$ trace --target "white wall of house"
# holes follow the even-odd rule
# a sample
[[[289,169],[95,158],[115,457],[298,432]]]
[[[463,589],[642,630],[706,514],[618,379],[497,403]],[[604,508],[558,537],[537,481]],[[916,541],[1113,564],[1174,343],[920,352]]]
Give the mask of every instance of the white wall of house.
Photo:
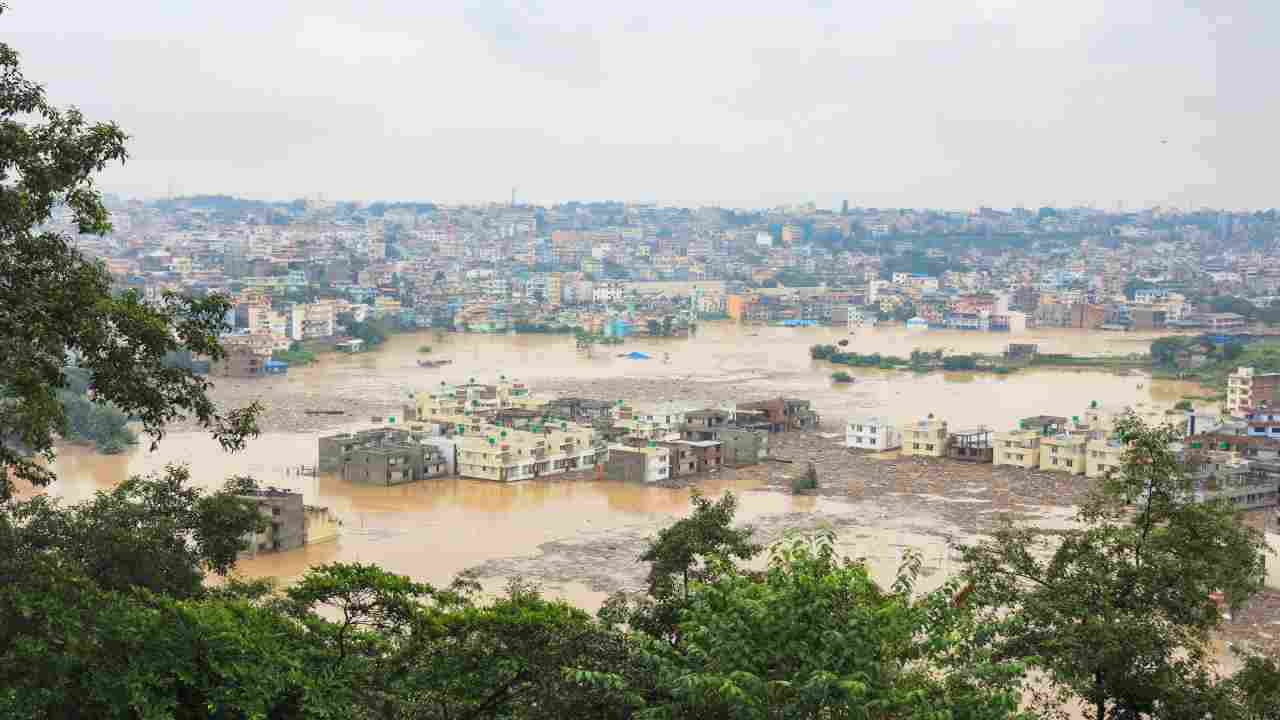
[[[893,425],[887,422],[884,418],[874,417],[855,417],[848,420],[846,427],[846,447],[882,451],[898,448],[902,445],[901,435]]]

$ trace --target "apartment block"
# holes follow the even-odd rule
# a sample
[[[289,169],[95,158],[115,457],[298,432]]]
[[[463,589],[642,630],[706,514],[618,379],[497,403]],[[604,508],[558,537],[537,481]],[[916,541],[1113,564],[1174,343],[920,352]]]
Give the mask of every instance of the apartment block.
[[[469,414],[482,415],[491,415],[502,409],[515,409],[542,410],[543,402],[534,397],[523,382],[502,377],[497,384],[481,384],[472,379],[465,383],[453,385],[442,382],[439,386],[415,392],[416,417],[421,420]]]
[[[431,445],[412,443],[389,443],[381,445],[369,445],[355,448],[344,454],[340,467],[340,477],[344,480],[355,483],[391,486],[447,475],[448,463],[438,448]]]
[[[330,301],[320,301],[313,303],[308,303],[303,308],[302,331],[303,339],[310,339],[327,338],[336,334],[336,318],[337,314],[335,302]]]
[[[651,444],[639,447],[623,445],[614,445],[609,448],[609,456],[605,466],[606,477],[611,480],[631,482],[654,483],[668,480],[671,476],[670,449]]]
[[[302,493],[268,487],[259,489],[242,497],[255,503],[266,524],[265,530],[244,537],[249,546],[244,554],[254,556],[262,552],[273,552],[289,550],[303,546],[307,541],[305,508]]]
[[[421,425],[414,425],[407,428],[385,427],[321,437],[318,442],[317,471],[332,472],[344,480],[355,483],[381,485],[394,485],[455,474],[455,449],[451,440],[434,434]]]
[[[1040,442],[1040,470],[1066,472],[1072,474],[1084,474],[1087,469],[1087,435],[1063,433],[1058,435],[1043,437]]]
[[[1275,506],[1280,499],[1278,479],[1280,469],[1272,463],[1241,458],[1235,451],[1209,450],[1197,453],[1190,459],[1193,465],[1192,476],[1195,500],[1203,502],[1218,500],[1224,500],[1239,509],[1257,509]]]
[[[902,438],[898,430],[883,417],[874,416],[852,417],[847,421],[846,430],[846,447],[879,451],[885,451],[902,447]]]
[[[940,458],[945,456],[947,443],[947,421],[931,417],[902,427],[902,455]]]
[[[703,409],[685,413],[685,426],[682,432],[688,431],[698,433],[707,433],[716,429],[732,425],[733,417],[726,411],[714,409]]]
[[[1280,407],[1280,373],[1257,373],[1253,367],[1239,367],[1227,379],[1227,408],[1232,417],[1243,419],[1254,409],[1265,406]]]
[[[236,335],[222,338],[224,357],[210,363],[210,375],[217,377],[231,377],[242,378],[255,377],[265,374],[275,343],[270,335]]]
[[[479,424],[467,417],[453,418],[463,430],[452,438],[457,444],[457,471],[461,476],[507,482],[536,478],[592,468],[608,459],[608,448],[593,428],[564,423],[558,428],[542,427],[536,432],[512,430],[493,425]]]
[[[1040,431],[1032,429],[1020,429],[995,433],[993,437],[993,464],[997,466],[1010,466],[1028,469],[1036,469],[1040,463],[1040,441],[1043,436]]]
[[[589,423],[598,419],[609,417],[614,405],[610,401],[570,397],[549,400],[544,406],[545,412],[550,416],[570,421]]]
[[[813,430],[819,426],[819,415],[812,409],[810,401],[798,399],[781,397],[776,399],[738,404],[737,409],[739,413],[749,412],[762,413],[772,427],[770,431],[777,432],[792,430]]]
[[[1104,476],[1109,472],[1116,470],[1121,464],[1126,449],[1124,445],[1112,439],[1098,439],[1088,441],[1086,445],[1086,477],[1095,478]]]
[[[947,439],[946,456],[951,459],[965,462],[988,463],[993,462],[994,451],[991,430],[983,426],[974,428],[952,431],[948,433]]]
[[[1251,411],[1246,415],[1247,427],[1247,433],[1249,437],[1262,437],[1280,439],[1280,408],[1271,410],[1260,408]]]
[[[718,424],[709,429],[700,429],[694,424],[709,417],[701,413],[689,413],[686,417],[686,427],[682,434],[682,439],[700,442],[714,441],[720,443],[720,455],[723,466],[738,467],[756,464],[768,456],[768,431],[763,429],[753,429],[730,425]],[[707,411],[715,413],[720,411]]]
[[[723,465],[722,452],[722,443],[718,441],[676,440],[648,440],[634,436],[626,436],[621,439],[621,445],[637,448],[653,445],[657,447],[666,448],[669,452],[670,475],[672,479],[717,471]]]
[[[682,440],[672,443],[678,446],[685,446],[688,457],[692,458],[693,473],[700,474],[718,471],[723,465],[722,441],[704,441]]]

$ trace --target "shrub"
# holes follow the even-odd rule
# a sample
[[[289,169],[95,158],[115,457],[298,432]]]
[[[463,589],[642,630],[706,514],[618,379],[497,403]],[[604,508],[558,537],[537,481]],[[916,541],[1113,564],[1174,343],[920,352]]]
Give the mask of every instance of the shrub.
[[[792,479],[791,484],[793,492],[800,492],[817,489],[818,486],[817,475],[814,465],[810,464],[806,472]]]

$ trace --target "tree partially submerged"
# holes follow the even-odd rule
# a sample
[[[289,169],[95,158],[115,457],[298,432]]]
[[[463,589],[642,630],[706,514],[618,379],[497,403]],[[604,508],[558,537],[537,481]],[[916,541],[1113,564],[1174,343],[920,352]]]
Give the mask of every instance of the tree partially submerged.
[[[92,396],[141,421],[153,444],[163,436],[166,423],[191,414],[228,449],[239,449],[256,431],[257,406],[221,412],[208,396],[209,382],[186,369],[165,365],[164,356],[182,349],[217,359],[224,355],[218,339],[230,303],[220,295],[197,299],[168,293],[156,303],[146,303],[137,292],[114,293],[106,268],[80,254],[69,236],[44,229],[58,208],[69,210],[80,233],[102,234],[110,230],[109,215],[93,182],[94,173],[126,158],[126,134],[113,123],[89,123],[77,109],[60,109],[47,102],[43,88],[23,76],[16,51],[0,42],[0,502],[13,494],[9,473],[38,486],[53,480],[53,472],[31,456],[40,454],[51,461],[55,438],[66,429],[66,415],[58,391],[68,384],[64,374],[71,357],[90,374]]]

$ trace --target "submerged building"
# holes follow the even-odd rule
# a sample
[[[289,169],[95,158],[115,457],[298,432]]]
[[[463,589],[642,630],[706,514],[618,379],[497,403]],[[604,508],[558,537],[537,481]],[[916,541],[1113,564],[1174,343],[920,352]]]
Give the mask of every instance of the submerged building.
[[[328,508],[305,505],[302,493],[267,486],[239,496],[254,503],[266,524],[262,531],[251,533],[244,538],[247,548],[240,554],[249,558],[262,553],[289,551],[309,544],[336,539],[341,523]]]

